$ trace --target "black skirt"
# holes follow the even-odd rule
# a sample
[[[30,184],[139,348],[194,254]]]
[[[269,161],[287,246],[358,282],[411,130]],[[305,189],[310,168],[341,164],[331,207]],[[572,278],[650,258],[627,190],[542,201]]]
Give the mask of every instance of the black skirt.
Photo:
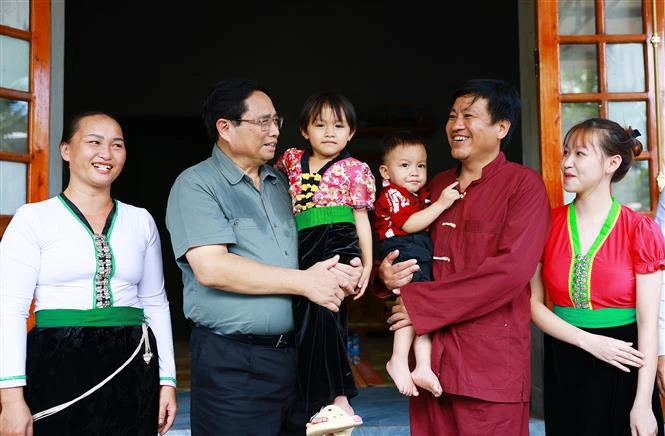
[[[634,400],[637,387],[637,369],[629,366],[630,372],[626,373],[611,365],[598,359],[580,348],[545,335],[544,344],[545,361],[544,368],[545,427],[547,436],[556,436],[594,435],[602,436],[630,436],[630,413]],[[637,324],[633,323],[624,326],[592,329],[587,328],[583,330],[637,344]],[[663,421],[659,395],[654,381],[654,389],[652,397],[652,407],[658,426],[658,434],[663,435]]]
[[[132,354],[138,345],[142,335],[142,326],[125,326],[121,327],[87,327],[33,328],[28,335],[26,371],[27,381],[24,393],[27,404],[33,414],[72,400],[95,386],[119,368]],[[154,336],[149,329],[149,340],[153,356],[148,365],[143,359],[144,345],[135,357],[125,368],[98,390],[65,409],[35,422],[34,435],[156,435],[158,426],[159,392],[159,374],[157,349]]]
[[[310,415],[331,402],[337,396],[344,395],[350,398],[358,395],[346,350],[347,333],[347,307],[343,301],[339,311],[335,313],[303,297],[295,297],[293,305],[294,309],[294,322],[297,334],[298,358],[298,377],[301,394],[307,413]],[[307,228],[299,231],[299,245],[300,269],[306,269],[318,262],[339,254],[341,263],[348,263],[352,258],[362,256],[354,223],[334,223]]]

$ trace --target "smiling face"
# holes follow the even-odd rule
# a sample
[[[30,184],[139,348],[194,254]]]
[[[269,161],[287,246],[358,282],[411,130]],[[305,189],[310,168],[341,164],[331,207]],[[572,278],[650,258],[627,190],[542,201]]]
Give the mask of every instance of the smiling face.
[[[499,153],[501,141],[509,131],[510,125],[509,120],[500,120],[493,122],[487,107],[487,100],[483,98],[478,98],[472,95],[465,95],[456,99],[450,111],[445,128],[448,140],[451,147],[451,156],[464,164],[487,163],[493,160]]]
[[[353,136],[353,133],[343,113],[340,119],[337,118],[335,112],[328,106],[324,106],[318,116],[310,120],[306,130],[301,132],[304,138],[309,140],[312,147],[314,157],[323,160],[331,160],[338,156],[346,146]]]
[[[126,158],[126,150],[122,130],[116,121],[106,115],[91,115],[79,120],[78,127],[71,139],[67,142],[63,142],[60,147],[62,158],[69,163],[70,173],[70,184],[95,188],[109,189],[112,183],[122,171]]]
[[[406,189],[411,193],[415,193],[425,185],[427,177],[427,154],[424,145],[420,144],[407,144],[396,146],[385,156],[383,164],[378,168],[383,179]]]

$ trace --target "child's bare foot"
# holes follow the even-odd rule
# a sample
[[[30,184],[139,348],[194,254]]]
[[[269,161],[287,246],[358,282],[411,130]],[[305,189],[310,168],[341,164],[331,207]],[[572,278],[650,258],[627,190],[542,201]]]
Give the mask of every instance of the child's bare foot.
[[[358,422],[362,422],[362,417],[355,415],[354,411],[348,400],[347,396],[339,396],[334,399],[333,404],[341,409],[350,416],[352,416],[354,420]],[[315,424],[328,421],[325,416],[316,416],[311,418],[309,422],[305,425],[308,427],[313,424]]]
[[[435,397],[439,397],[442,393],[442,388],[440,383],[437,377],[433,372],[430,367],[426,366],[419,366],[417,365],[413,372],[410,374],[413,381],[417,386],[425,389],[431,392]]]
[[[418,396],[418,391],[412,377],[407,362],[400,362],[394,359],[390,359],[386,365],[386,369],[393,380],[400,393],[407,396]]]
[[[351,416],[355,416],[354,410],[350,404],[348,400],[348,397],[344,396],[338,396],[333,400],[333,404],[339,407],[345,412]]]

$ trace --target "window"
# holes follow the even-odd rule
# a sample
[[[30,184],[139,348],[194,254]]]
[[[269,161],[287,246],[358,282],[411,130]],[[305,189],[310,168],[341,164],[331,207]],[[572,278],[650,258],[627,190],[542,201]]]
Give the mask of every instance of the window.
[[[3,1],[0,10],[0,237],[18,207],[28,202],[39,201],[48,198],[48,155],[50,60],[50,0],[11,0]]]
[[[577,122],[590,117],[605,117],[639,130],[644,150],[622,182],[613,185],[612,192],[618,201],[636,210],[654,215],[659,191],[655,178],[661,171],[661,146],[658,134],[663,128],[663,113],[656,103],[665,81],[662,65],[664,53],[662,42],[664,2],[656,0],[566,0],[548,1],[540,0],[538,4],[539,85],[542,170],[552,207],[560,206],[572,200],[572,195],[563,191],[559,165],[561,158],[562,139],[568,129]],[[653,44],[657,35],[661,38],[660,44]]]

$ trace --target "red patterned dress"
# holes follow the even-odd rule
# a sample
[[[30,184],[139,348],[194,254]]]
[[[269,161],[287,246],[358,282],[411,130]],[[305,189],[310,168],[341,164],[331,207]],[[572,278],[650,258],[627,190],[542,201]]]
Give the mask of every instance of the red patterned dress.
[[[552,229],[544,250],[542,275],[549,299],[553,302],[553,311],[564,320],[587,331],[637,344],[636,303],[636,274],[647,274],[665,268],[665,244],[660,230],[653,220],[619,204],[615,199],[599,235],[586,253],[581,253],[574,204],[555,209],[552,214]],[[547,433],[557,435],[625,435],[630,434],[630,414],[637,387],[637,370],[633,368],[626,373],[600,360],[578,347],[545,334],[545,368],[544,377],[545,423]],[[663,431],[662,414],[657,390],[654,386],[652,405],[658,424],[659,434]]]

